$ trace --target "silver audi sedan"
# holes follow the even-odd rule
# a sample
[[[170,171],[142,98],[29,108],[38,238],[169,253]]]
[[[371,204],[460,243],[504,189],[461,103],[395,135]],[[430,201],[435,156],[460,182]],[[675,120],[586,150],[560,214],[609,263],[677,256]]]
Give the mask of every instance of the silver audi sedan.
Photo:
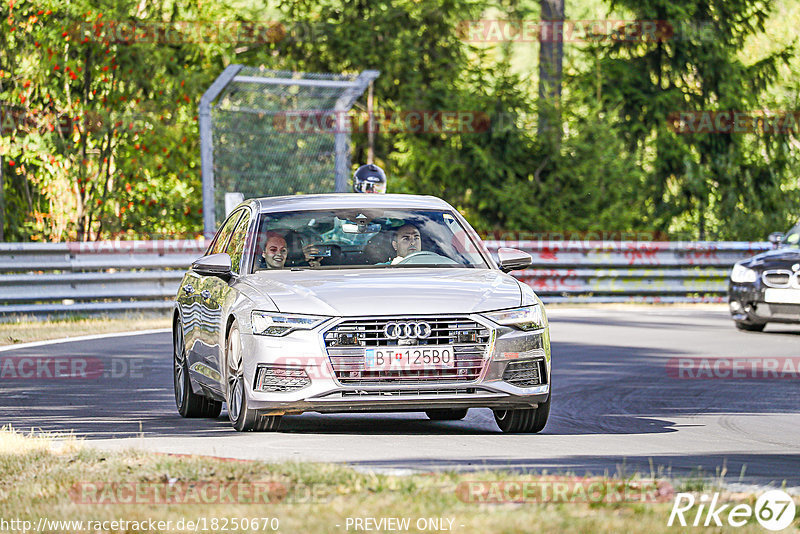
[[[181,282],[173,313],[173,375],[176,406],[183,417],[218,417],[225,402],[232,425],[238,431],[276,431],[283,415],[306,413],[421,411],[434,421],[464,419],[469,408],[492,408],[498,427],[505,432],[540,432],[546,425],[550,407],[550,346],[548,322],[543,305],[531,288],[505,273],[530,266],[531,257],[522,251],[500,248],[495,261],[468,222],[449,204],[435,197],[407,195],[334,194],[250,199],[238,206],[221,226],[203,257],[196,260]]]

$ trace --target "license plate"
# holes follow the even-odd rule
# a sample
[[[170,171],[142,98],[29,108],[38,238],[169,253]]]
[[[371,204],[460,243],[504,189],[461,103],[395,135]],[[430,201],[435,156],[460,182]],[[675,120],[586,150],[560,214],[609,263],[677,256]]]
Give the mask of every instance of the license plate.
[[[365,370],[411,370],[434,369],[449,369],[455,367],[454,349],[450,346],[442,346],[430,347],[419,346],[415,347],[385,347],[365,350]]]
[[[765,292],[765,301],[769,303],[800,304],[800,290],[787,288],[786,289],[768,288]]]

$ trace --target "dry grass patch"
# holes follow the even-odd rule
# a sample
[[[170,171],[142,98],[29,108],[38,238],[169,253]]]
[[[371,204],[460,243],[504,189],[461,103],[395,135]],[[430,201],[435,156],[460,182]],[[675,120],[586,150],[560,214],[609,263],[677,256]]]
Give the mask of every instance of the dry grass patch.
[[[54,436],[26,436],[4,427],[0,433],[0,517],[33,521],[34,526],[42,518],[61,521],[171,521],[158,530],[168,532],[197,530],[204,524],[209,531],[254,531],[252,520],[257,521],[258,531],[271,532],[276,519],[279,532],[341,533],[354,531],[352,519],[407,518],[410,532],[446,532],[443,528],[431,530],[429,520],[448,527],[452,533],[580,532],[605,533],[630,532],[676,532],[666,525],[672,501],[642,504],[574,503],[545,504],[521,503],[490,504],[470,502],[459,489],[468,481],[538,481],[543,477],[495,472],[459,474],[451,473],[394,476],[386,474],[364,473],[339,465],[290,463],[272,464],[254,461],[235,461],[202,457],[162,455],[130,450],[118,453],[99,451],[71,438],[64,439]],[[112,531],[144,532],[141,522],[110,527]],[[224,493],[206,490],[263,488],[253,503],[254,492]],[[719,530],[741,533],[764,532],[752,522],[741,529],[725,528]],[[60,531],[78,531],[78,524],[60,524]],[[743,496],[749,502],[754,502],[754,496]],[[429,528],[421,529],[422,520]]]
[[[171,320],[167,317],[148,317],[138,316],[122,318],[84,318],[80,317],[59,320],[41,321],[28,317],[22,316],[0,324],[0,346],[11,345],[22,343],[106,333],[111,333],[168,328]]]

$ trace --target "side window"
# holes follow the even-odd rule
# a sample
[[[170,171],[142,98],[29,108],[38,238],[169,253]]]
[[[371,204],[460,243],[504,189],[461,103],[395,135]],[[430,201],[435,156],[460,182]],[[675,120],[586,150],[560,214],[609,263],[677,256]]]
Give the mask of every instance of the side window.
[[[237,221],[243,212],[240,210],[231,215],[219,232],[210,254],[217,254],[225,251],[230,234],[232,233]]]
[[[247,234],[250,216],[246,211],[245,214],[241,219],[234,230],[227,248],[226,252],[231,256],[232,272],[238,273],[240,266],[245,244],[247,240],[248,232]]]

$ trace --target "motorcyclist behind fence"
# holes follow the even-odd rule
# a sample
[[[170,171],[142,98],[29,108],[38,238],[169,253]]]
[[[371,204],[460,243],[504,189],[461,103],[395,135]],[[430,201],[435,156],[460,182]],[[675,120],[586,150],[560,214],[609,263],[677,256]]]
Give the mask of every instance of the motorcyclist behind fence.
[[[355,193],[386,193],[387,181],[384,171],[378,166],[374,164],[366,164],[358,168],[353,175],[353,188]]]

